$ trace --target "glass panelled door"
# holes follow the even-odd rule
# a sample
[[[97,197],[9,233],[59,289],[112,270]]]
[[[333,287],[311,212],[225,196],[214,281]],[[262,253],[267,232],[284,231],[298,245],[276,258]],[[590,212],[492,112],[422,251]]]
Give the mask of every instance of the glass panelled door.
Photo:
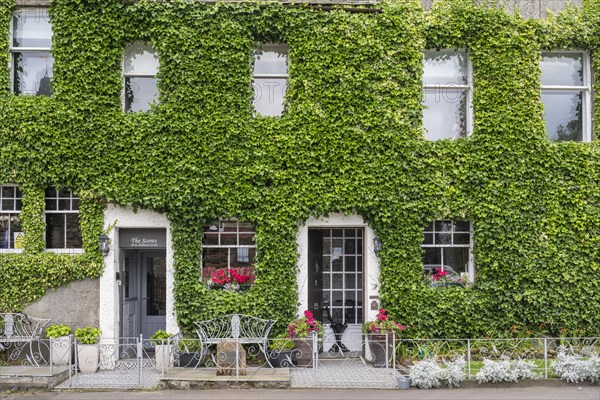
[[[148,337],[158,330],[164,330],[166,326],[166,255],[165,250],[154,250],[150,251],[136,250],[124,250],[123,255],[121,273],[122,323],[122,337],[135,337],[142,333],[144,337]]]
[[[336,322],[351,324],[362,324],[363,318],[363,228],[321,229],[309,229],[309,307],[317,319],[328,325],[330,316]]]

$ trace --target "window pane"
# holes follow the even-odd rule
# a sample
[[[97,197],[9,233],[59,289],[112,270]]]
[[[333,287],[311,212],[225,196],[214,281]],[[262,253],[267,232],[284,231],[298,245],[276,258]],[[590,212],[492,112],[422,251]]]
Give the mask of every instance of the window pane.
[[[454,89],[450,87],[433,90],[425,90],[425,97],[423,115],[423,123],[425,130],[425,138],[429,140],[437,140],[447,138],[453,139],[467,136],[467,89]]]
[[[51,47],[52,30],[48,12],[44,9],[22,9],[16,11],[13,18],[13,47]]]
[[[59,210],[70,210],[71,208],[70,200],[68,199],[59,199],[58,204],[59,202]]]
[[[66,233],[66,248],[71,248],[75,249],[82,248],[82,239],[79,225],[78,214],[66,214],[65,217],[67,222]]]
[[[0,214],[0,248],[5,249],[10,248],[14,248],[14,242],[16,234],[22,232],[20,221],[18,214]]]
[[[2,192],[1,194],[3,198],[11,198],[15,197],[15,187],[11,186],[2,186]]]
[[[45,196],[46,198],[53,197],[57,197],[57,192],[55,188],[54,187],[50,187],[45,190]]]
[[[433,234],[431,233],[425,233],[424,236],[423,243],[426,244],[433,244]]]
[[[125,77],[125,112],[149,111],[150,105],[156,102],[158,95],[157,80],[153,77]]]
[[[287,61],[288,47],[284,45],[271,45],[265,44],[254,52],[254,75],[262,75],[266,74],[271,75],[287,75]]]
[[[457,233],[459,234],[454,234],[454,244],[466,244],[466,245],[470,244],[470,234],[466,233]]]
[[[467,58],[465,52],[447,51],[425,51],[424,56],[424,73],[423,77],[425,85],[439,85],[443,86],[448,85],[464,85],[468,84]]]
[[[46,214],[46,248],[55,249],[61,248],[65,248],[65,214]]]
[[[542,100],[544,104],[546,129],[552,141],[579,141],[583,140],[583,132],[582,101],[583,93],[579,91],[554,91],[544,90],[542,93]]]
[[[224,248],[203,248],[203,270],[207,270],[207,268],[216,268],[214,269],[227,268],[228,266],[228,249]]]
[[[254,108],[258,114],[268,116],[279,116],[284,112],[283,101],[287,85],[287,79],[265,78],[255,78],[253,83],[254,95],[253,104]]]
[[[15,206],[14,201],[13,199],[3,199],[1,203],[1,209],[4,211],[14,211]]]
[[[542,85],[575,86],[583,86],[583,53],[552,53],[543,53],[541,62],[542,78]]]
[[[445,220],[447,221],[436,221],[435,224],[435,228],[436,232],[451,232],[453,229],[453,222],[449,220]]]
[[[444,265],[449,267],[457,273],[467,272],[468,254],[468,247],[462,248],[443,248],[444,258]]]
[[[424,248],[424,251],[422,257],[423,265],[426,266],[430,265],[428,266],[434,265],[432,266],[437,266],[441,265],[441,248],[433,248],[427,247],[429,248]]]
[[[470,222],[468,221],[455,221],[455,230],[458,232],[470,232]]]
[[[124,73],[134,75],[156,75],[159,65],[159,59],[152,47],[144,42],[139,41],[132,44],[128,44],[125,49]]]
[[[45,209],[48,211],[53,211],[57,210],[57,200],[55,199],[46,199],[45,202]]]
[[[14,69],[13,73],[14,83],[14,94],[41,95],[50,96],[51,92],[50,85],[50,80],[52,76],[53,59],[49,52],[22,52],[13,54],[14,60]]]
[[[435,236],[435,244],[437,245],[452,244],[452,234],[450,233],[436,233]]]

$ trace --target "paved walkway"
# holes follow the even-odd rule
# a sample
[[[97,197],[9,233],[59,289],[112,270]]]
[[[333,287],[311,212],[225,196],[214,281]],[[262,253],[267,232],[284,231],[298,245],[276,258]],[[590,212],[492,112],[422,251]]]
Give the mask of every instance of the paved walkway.
[[[600,400],[600,386],[570,386],[566,387],[495,388],[449,389],[420,390],[414,389],[406,391],[394,390],[380,390],[358,389],[348,390],[338,389],[334,390],[320,389],[260,390],[220,390],[136,392],[131,391],[109,392],[52,392],[0,394],[0,400],[79,400],[83,399],[96,400],[237,400],[304,400],[308,399],[321,400],[362,400],[366,399],[387,400],[525,400]]]

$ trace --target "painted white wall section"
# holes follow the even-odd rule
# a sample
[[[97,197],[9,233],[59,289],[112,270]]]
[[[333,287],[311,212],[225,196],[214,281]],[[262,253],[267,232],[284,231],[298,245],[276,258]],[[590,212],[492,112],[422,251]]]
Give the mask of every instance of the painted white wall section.
[[[360,227],[364,228],[364,252],[365,256],[364,263],[364,276],[365,281],[363,297],[363,305],[365,312],[365,321],[371,320],[376,317],[377,310],[371,310],[371,303],[376,300],[379,305],[379,260],[374,250],[373,240],[375,237],[374,231],[367,224],[360,215],[346,215],[339,213],[334,213],[326,217],[317,218],[311,217],[302,225],[299,227],[297,235],[298,255],[299,253],[297,277],[299,298],[298,316],[301,316],[308,307],[308,228],[315,228]],[[356,330],[349,327],[348,332]]]
[[[119,229],[128,228],[166,228],[166,286],[167,290],[166,305],[166,331],[172,333],[180,332],[176,322],[173,291],[174,281],[173,256],[170,223],[164,214],[140,209],[135,211],[130,207],[123,208],[109,204],[104,214],[104,221],[105,229],[110,225],[115,224],[114,228],[108,233],[110,240],[110,252],[105,258],[105,270],[100,280],[100,302],[99,319],[104,338],[120,337],[120,308],[119,287],[116,278],[116,273],[119,269],[120,256],[119,245]]]

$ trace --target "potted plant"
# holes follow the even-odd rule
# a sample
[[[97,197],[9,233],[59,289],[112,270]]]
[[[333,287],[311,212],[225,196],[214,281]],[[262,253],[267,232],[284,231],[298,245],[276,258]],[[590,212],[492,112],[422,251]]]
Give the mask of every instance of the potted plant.
[[[233,292],[246,290],[250,287],[253,280],[253,276],[240,273],[235,269],[217,269],[212,275],[211,279],[207,280],[207,284],[210,288],[217,289],[221,289],[225,291],[231,291]]]
[[[52,325],[47,328],[46,335],[50,340],[51,361],[53,365],[69,365],[71,353],[71,343],[69,335],[70,335],[72,331],[70,327],[61,323],[60,325]]]
[[[394,342],[392,334],[399,334],[407,330],[407,326],[398,323],[388,318],[387,314],[385,309],[380,309],[374,321],[363,323],[363,332],[367,335],[367,339],[374,367],[378,368],[386,366],[390,357],[394,354]]]
[[[322,335],[323,330],[320,322],[315,320],[311,311],[306,310],[303,317],[295,320],[288,325],[286,338],[294,340],[295,349],[294,353],[297,366],[305,367],[311,365],[313,356],[313,351],[312,334]]]
[[[161,371],[171,366],[170,362],[172,353],[171,349],[171,345],[169,340],[173,335],[163,330],[158,330],[151,336],[150,341],[155,347],[156,368]]]
[[[99,362],[99,348],[98,344],[101,333],[101,330],[95,327],[88,327],[84,328],[78,328],[75,332],[75,337],[77,341],[77,355],[78,365],[81,373],[93,373],[97,371]]]
[[[295,344],[293,340],[288,338],[284,335],[280,335],[274,339],[269,345],[270,352],[269,353],[269,360],[274,368],[284,368],[288,367],[295,366],[294,354],[294,350]]]
[[[189,339],[183,339],[179,341],[178,346],[180,351],[179,358],[179,366],[182,367],[194,368],[198,366],[201,360],[200,345],[199,340]]]

